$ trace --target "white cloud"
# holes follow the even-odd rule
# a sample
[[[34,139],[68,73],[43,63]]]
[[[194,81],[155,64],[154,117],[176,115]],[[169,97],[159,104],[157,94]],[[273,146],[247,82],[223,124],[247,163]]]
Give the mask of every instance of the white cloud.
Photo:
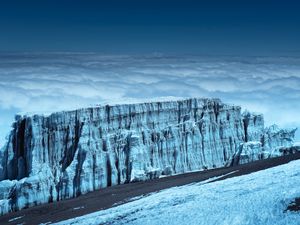
[[[135,98],[148,98],[169,96],[198,97],[219,97],[225,102],[241,105],[247,109],[264,113],[267,123],[278,123],[282,126],[291,126],[300,124],[299,112],[300,108],[299,100],[300,96],[300,58],[294,57],[249,57],[245,58],[233,57],[175,56],[154,55],[146,56],[128,56],[124,55],[114,56],[106,56],[92,53],[82,54],[62,53],[58,54],[0,54],[0,136],[3,137],[8,131],[12,116],[7,117],[7,111],[14,113],[19,111],[24,112],[38,111],[45,112],[82,107],[103,102],[108,102],[112,99]]]

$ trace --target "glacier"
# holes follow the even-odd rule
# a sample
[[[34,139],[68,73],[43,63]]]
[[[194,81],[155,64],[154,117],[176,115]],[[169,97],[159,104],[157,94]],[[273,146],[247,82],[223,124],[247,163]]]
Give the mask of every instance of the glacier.
[[[115,185],[157,178],[163,175],[170,175],[199,170],[203,170],[249,162],[261,159],[299,151],[299,148],[293,146],[293,140],[296,129],[281,129],[276,126],[265,127],[263,115],[247,112],[241,113],[241,107],[222,103],[220,99],[192,98],[190,99],[129,104],[106,105],[54,113],[48,116],[38,115],[16,116],[14,124],[6,145],[0,152],[0,215],[13,211],[36,205],[75,197],[88,192]]]

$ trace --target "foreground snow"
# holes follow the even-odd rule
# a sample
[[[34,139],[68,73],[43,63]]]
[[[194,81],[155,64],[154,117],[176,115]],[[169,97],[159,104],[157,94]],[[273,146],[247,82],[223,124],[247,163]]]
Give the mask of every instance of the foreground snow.
[[[284,212],[288,204],[295,198],[300,196],[300,160],[290,162],[290,163],[251,174],[210,183],[205,182],[195,183],[189,185],[167,189],[119,206],[62,222],[58,224],[82,224],[86,225],[99,224],[188,224],[202,224],[206,225],[210,224],[261,224],[265,225],[270,224],[300,224],[300,212]]]

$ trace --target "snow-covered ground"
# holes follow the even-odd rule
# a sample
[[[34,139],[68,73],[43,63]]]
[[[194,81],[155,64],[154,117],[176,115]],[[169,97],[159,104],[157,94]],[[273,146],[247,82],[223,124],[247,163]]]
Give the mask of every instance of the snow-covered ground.
[[[300,159],[287,164],[254,173],[211,183],[203,182],[168,189],[143,197],[131,202],[112,208],[58,223],[60,224],[81,224],[85,225],[100,224],[165,224],[197,224],[210,225],[214,224],[218,225],[257,224],[267,225],[282,224],[300,224],[300,212],[284,212],[290,202],[297,197],[300,197]]]

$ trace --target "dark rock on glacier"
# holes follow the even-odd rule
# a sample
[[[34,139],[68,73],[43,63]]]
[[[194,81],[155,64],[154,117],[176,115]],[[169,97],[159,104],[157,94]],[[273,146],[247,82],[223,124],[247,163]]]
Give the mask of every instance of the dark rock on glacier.
[[[285,155],[294,154],[298,152],[300,152],[300,146],[292,146],[290,147],[283,147],[279,148],[280,155]]]
[[[293,133],[271,129],[265,131],[263,115],[247,113],[241,114],[241,108],[237,106],[226,105],[217,99],[188,99],[186,100],[119,105],[109,106],[109,105],[66,112],[55,113],[49,116],[17,116],[7,143],[0,153],[0,214],[43,203],[70,198],[98,189],[113,185],[156,178],[162,175],[171,175],[196,170],[210,169],[236,163],[243,163],[260,159],[265,152],[272,154],[274,148],[291,146]]]

